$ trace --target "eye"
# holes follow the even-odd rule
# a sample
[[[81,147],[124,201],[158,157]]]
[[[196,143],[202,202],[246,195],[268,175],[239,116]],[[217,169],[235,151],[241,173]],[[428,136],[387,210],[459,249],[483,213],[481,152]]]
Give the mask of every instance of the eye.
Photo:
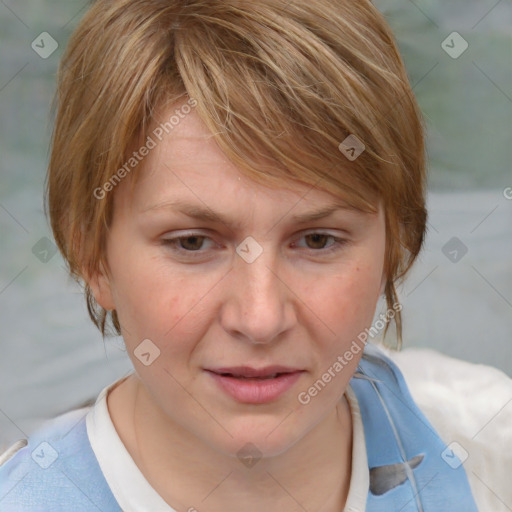
[[[318,232],[314,232],[303,235],[304,239],[312,241],[312,246],[307,247],[314,252],[333,252],[339,250],[348,243],[348,240],[337,237],[328,233]],[[329,238],[334,242],[326,248],[324,248],[326,243]]]
[[[200,257],[209,248],[203,249],[204,241],[212,239],[199,233],[191,233],[180,237],[162,239],[160,242],[174,252],[191,258]],[[309,241],[307,245],[306,249],[314,253],[321,254],[331,253],[340,250],[349,243],[348,240],[337,237],[328,233],[318,232],[304,234],[301,238]],[[332,239],[332,243],[326,247],[326,243]]]
[[[169,246],[173,251],[180,252],[190,253],[199,252],[204,240],[209,240],[209,238],[203,235],[197,234],[190,234],[185,236],[167,239],[162,239],[162,242],[165,246]]]

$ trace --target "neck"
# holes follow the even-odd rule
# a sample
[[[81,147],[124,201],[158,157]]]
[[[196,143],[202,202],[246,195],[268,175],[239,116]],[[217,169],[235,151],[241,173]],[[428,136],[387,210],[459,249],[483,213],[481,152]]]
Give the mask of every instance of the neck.
[[[273,457],[263,457],[254,465],[246,468],[236,456],[230,457],[216,450],[173,421],[160,410],[137,377],[132,375],[113,390],[108,397],[108,407],[115,427],[126,448],[149,483],[169,505],[177,510],[196,510],[250,512],[264,510],[268,512],[314,510],[324,512],[340,512],[345,504],[350,482],[352,454],[352,422],[349,405],[344,395],[333,411],[286,451]]]

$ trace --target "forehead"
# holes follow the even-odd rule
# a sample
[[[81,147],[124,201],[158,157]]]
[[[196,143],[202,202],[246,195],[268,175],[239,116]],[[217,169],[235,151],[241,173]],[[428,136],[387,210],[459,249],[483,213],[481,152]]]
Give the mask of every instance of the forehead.
[[[153,123],[151,127],[153,131],[159,127],[163,129],[167,138],[171,140],[175,138],[192,138],[200,140],[212,139],[213,135],[196,111],[195,107],[191,106],[186,102],[178,102],[163,106],[156,110],[152,121]]]
[[[262,199],[271,197],[289,206],[300,201],[307,205],[322,203],[326,208],[335,204],[349,212],[362,213],[337,196],[320,187],[304,183],[295,178],[284,179],[275,186],[262,184],[252,179],[238,168],[221,150],[213,134],[193,108],[185,110],[182,102],[157,110],[153,118],[146,141],[139,141],[140,144],[152,145],[151,149],[138,166],[129,200],[138,211],[144,211],[164,202],[192,202],[199,205],[203,201],[201,196],[206,190],[209,201],[228,203],[240,198],[241,190],[245,190],[243,198],[252,203]],[[180,201],[190,197],[193,201]],[[174,197],[169,197],[170,191]]]

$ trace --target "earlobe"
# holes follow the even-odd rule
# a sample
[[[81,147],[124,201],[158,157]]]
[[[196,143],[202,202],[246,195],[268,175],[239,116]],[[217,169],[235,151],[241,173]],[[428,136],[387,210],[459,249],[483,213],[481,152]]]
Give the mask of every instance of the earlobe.
[[[113,299],[112,288],[109,278],[103,267],[103,263],[100,263],[100,271],[96,272],[87,279],[88,284],[91,289],[97,303],[104,309],[109,311],[115,309],[115,304]]]

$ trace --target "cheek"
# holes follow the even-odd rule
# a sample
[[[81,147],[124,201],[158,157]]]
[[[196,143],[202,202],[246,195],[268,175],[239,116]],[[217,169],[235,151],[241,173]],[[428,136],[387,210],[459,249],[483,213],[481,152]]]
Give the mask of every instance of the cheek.
[[[325,293],[322,293],[323,298],[322,303],[329,316],[338,324],[338,328],[371,321],[373,317],[380,290],[380,275],[372,266],[361,264],[357,264],[342,275],[333,278],[332,283],[329,288],[328,300]]]
[[[324,404],[331,403],[340,397],[356,369],[363,352],[364,345],[357,337],[371,325],[380,291],[380,274],[373,265],[361,262],[346,269],[326,282],[315,296],[314,309],[322,320],[323,327],[314,336],[318,365],[313,370],[312,379],[303,391],[307,393],[309,388],[315,394],[319,388],[322,399],[313,399],[315,406],[321,408]],[[329,384],[318,387],[318,378]]]
[[[325,351],[328,358],[332,359],[343,353],[362,332],[371,325],[380,293],[381,272],[372,265],[360,263],[330,280],[328,286],[320,290],[316,300],[316,309],[320,312],[320,316],[328,327],[330,335],[325,338],[325,342],[328,346]]]
[[[214,284],[203,275],[181,274],[161,260],[130,255],[124,258],[114,277],[116,308],[127,348],[132,352],[143,339],[151,339],[161,350],[165,349],[166,357],[177,358],[187,350],[183,344],[200,336],[203,323],[208,318],[204,310],[205,296]]]

